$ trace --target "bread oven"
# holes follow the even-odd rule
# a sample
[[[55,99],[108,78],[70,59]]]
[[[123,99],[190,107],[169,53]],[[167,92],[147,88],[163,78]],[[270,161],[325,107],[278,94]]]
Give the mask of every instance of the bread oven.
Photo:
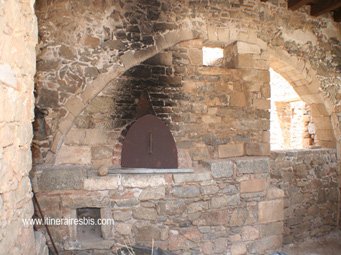
[[[177,149],[173,136],[167,126],[155,116],[149,114],[140,118],[130,127],[123,143],[121,159],[121,166],[124,168],[178,168]]]

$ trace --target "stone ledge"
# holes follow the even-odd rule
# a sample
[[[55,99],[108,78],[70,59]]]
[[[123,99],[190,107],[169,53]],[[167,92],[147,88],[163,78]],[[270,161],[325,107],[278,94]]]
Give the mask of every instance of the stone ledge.
[[[273,150],[271,151],[271,155],[282,154],[290,154],[288,155],[297,154],[306,154],[313,153],[326,152],[335,153],[337,152],[336,149],[332,148],[322,148],[318,147],[320,148],[302,149],[297,149],[279,150]]]
[[[167,174],[186,173],[194,173],[193,169],[180,169],[182,168],[174,169],[163,169],[145,168],[112,168],[108,170],[109,174]]]
[[[68,164],[69,165],[40,165],[35,167],[31,175],[32,177],[33,190],[36,192],[43,192],[67,190],[100,190],[117,189],[120,185],[133,187],[134,183],[138,186],[148,186],[152,185],[156,186],[163,185],[165,182],[164,175],[171,174],[177,176],[181,179],[185,175],[189,178],[198,178],[195,176],[202,176],[199,174],[195,174],[194,169],[158,169],[136,168],[123,169],[119,168],[113,168],[109,169],[109,175],[105,176],[96,176],[96,170],[89,166]],[[156,183],[150,182],[152,179]]]
[[[240,157],[233,157],[225,159],[208,160],[204,161],[200,161],[200,163],[203,167],[207,168],[211,171],[214,178],[219,178],[223,177],[232,178],[234,173],[234,171],[239,174],[267,173],[269,173],[269,165],[270,157],[266,156],[244,156]]]

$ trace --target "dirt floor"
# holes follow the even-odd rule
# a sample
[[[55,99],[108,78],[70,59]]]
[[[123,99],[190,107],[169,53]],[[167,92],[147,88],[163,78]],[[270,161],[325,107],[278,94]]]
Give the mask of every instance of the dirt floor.
[[[341,229],[340,231],[336,231],[324,237],[323,237],[316,239],[308,240],[300,244],[294,244],[284,246],[282,250],[284,252],[288,255],[341,255]]]

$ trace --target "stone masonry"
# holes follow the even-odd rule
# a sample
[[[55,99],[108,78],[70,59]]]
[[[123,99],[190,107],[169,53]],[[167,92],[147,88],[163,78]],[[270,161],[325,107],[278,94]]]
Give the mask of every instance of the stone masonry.
[[[338,175],[336,154],[336,150],[318,149],[317,150],[279,151],[272,152],[270,164],[271,172],[271,183],[285,192],[284,203],[284,230],[283,241],[285,245],[294,242],[300,242],[307,238],[321,236],[336,228],[339,196],[338,185]]]
[[[32,219],[33,209],[31,185],[28,175],[32,167],[31,144],[33,135],[32,128],[34,101],[33,90],[34,84],[33,79],[35,72],[36,61],[35,48],[37,41],[37,24],[34,12],[34,1],[18,1],[6,0],[0,2],[0,100],[0,251],[1,255],[10,254],[21,255],[28,254],[47,255],[47,248],[42,235],[34,234],[33,226],[24,226],[23,219]]]
[[[138,244],[151,247],[154,239],[154,246],[180,254],[229,254],[233,255],[252,254],[267,254],[281,247],[283,227],[283,191],[270,185],[269,172],[269,159],[264,157],[242,157],[229,160],[213,160],[201,162],[202,168],[195,169],[195,173],[179,174],[114,174],[102,177],[92,175],[93,171],[89,168],[70,166],[45,167],[37,169],[34,186],[46,217],[75,217],[77,208],[91,207],[100,209],[103,218],[114,218],[115,225],[102,227],[102,234],[89,240],[82,240],[77,233],[77,226],[51,226],[51,230],[61,254],[85,254],[80,251],[87,250],[88,254],[108,254],[125,244],[134,245]]]
[[[208,46],[225,48],[228,44],[234,46],[225,52],[230,58],[229,67],[240,69],[268,69],[267,63],[286,78],[305,102],[311,106],[313,119],[319,134],[316,143],[321,146],[335,147],[334,134],[339,134],[337,97],[340,85],[338,78],[339,48],[339,26],[331,21],[328,17],[315,18],[309,17],[304,9],[300,12],[287,11],[285,0],[264,3],[255,0],[239,1],[195,1],[171,3],[167,1],[136,1],[124,2],[90,1],[85,5],[73,0],[54,1],[40,0],[36,5],[41,35],[38,50],[38,71],[36,77],[37,100],[34,147],[34,158],[37,163],[54,162],[59,153],[67,154],[72,148],[65,148],[65,139],[70,131],[78,125],[77,117],[93,104],[94,98],[126,71],[131,73],[144,61],[183,41],[194,39],[202,39]],[[183,72],[192,73],[193,70],[183,70],[186,65],[200,65],[197,56],[200,52],[200,47],[193,46],[178,69],[166,74],[178,79],[178,85],[185,89],[187,80],[176,74]],[[256,93],[252,99],[257,107],[267,108],[267,102]],[[235,144],[232,140],[222,147],[225,152]],[[207,153],[204,147],[198,143],[198,151]],[[90,155],[90,151],[84,147],[80,152]],[[183,52],[178,51],[176,56],[183,59]],[[237,144],[238,154],[241,154],[241,144]],[[213,121],[212,117],[208,116],[206,122]],[[154,73],[163,69],[154,68]],[[89,157],[85,163],[92,163]],[[214,155],[214,150],[207,152]],[[242,99],[235,102],[243,103]],[[214,109],[209,112],[214,115]],[[203,83],[215,82],[211,80]]]
[[[181,43],[130,69],[120,78],[110,83],[105,90],[98,95],[75,121],[75,125],[66,136],[65,143],[57,155],[56,164],[74,163],[79,164],[91,164],[96,167],[105,164],[120,167],[120,152],[123,132],[137,117],[137,106],[141,94],[148,93],[151,106],[156,115],[169,126],[177,143],[180,157],[190,158],[181,167],[192,167],[192,161],[195,165],[199,160],[223,158],[248,155],[269,155],[269,143],[267,139],[270,125],[269,116],[269,74],[266,63],[258,69],[248,68],[239,64],[238,68],[227,68],[225,64],[214,66],[202,66],[203,57],[202,52],[203,41],[198,39]],[[243,43],[244,52],[253,45]]]

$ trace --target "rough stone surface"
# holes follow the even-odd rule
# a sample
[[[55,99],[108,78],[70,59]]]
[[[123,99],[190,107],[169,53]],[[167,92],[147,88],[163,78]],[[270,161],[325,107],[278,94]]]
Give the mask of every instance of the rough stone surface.
[[[15,1],[5,0],[0,3],[0,47],[1,51],[0,58],[0,188],[0,254],[36,254],[47,255],[47,249],[43,247],[45,241],[35,237],[32,225],[24,226],[23,219],[31,219],[33,215],[32,188],[28,176],[32,166],[31,142],[33,137],[32,126],[34,115],[34,96],[33,96],[36,61],[35,47],[38,39],[37,22],[33,5],[35,1]]]
[[[229,161],[218,160],[216,161],[205,161],[201,162],[204,166],[208,166],[212,173],[212,176],[215,178],[219,178],[230,177],[233,175],[234,171],[234,166],[233,162]]]
[[[269,140],[262,135],[269,131],[269,65],[284,76],[308,104],[322,105],[311,113],[317,128],[316,145],[335,146],[329,113],[335,108],[334,124],[339,122],[337,115],[339,108],[334,106],[338,99],[340,83],[338,79],[339,53],[337,43],[340,39],[339,28],[326,17],[312,18],[305,11],[293,12],[287,11],[285,0],[274,1],[265,3],[252,0],[249,4],[217,1],[211,4],[199,1],[183,2],[178,5],[156,1],[152,2],[153,10],[149,10],[151,5],[147,2],[110,3],[104,2],[98,5],[92,2],[85,6],[73,0],[64,0],[58,3],[40,3],[36,5],[41,35],[38,51],[37,108],[42,114],[37,118],[34,143],[36,162],[54,161],[55,155],[47,152],[61,153],[63,142],[70,139],[69,130],[80,129],[94,129],[105,137],[116,133],[115,145],[121,146],[122,139],[117,139],[138,116],[137,111],[141,94],[148,92],[151,105],[155,114],[167,124],[178,143],[179,148],[186,151],[195,165],[196,161],[246,155],[269,155]],[[210,66],[202,66],[203,46],[224,48],[223,58]],[[107,146],[105,139],[90,137],[87,141],[92,148]],[[91,162],[97,164],[96,157],[102,156],[93,152]],[[119,152],[114,157],[114,164],[119,165],[120,157]],[[63,23],[67,18],[73,26],[68,27]],[[55,13],[50,9],[59,9]],[[305,47],[309,41],[311,47]],[[325,103],[322,96],[327,98]]]
[[[102,218],[112,218],[116,223],[112,226],[102,226],[103,240],[82,244],[80,250],[88,249],[94,250],[103,245],[101,249],[106,250],[110,239],[115,243],[124,243],[128,238],[131,242],[150,246],[153,238],[155,245],[179,254],[185,254],[189,252],[196,254],[248,254],[255,246],[267,252],[281,246],[279,242],[268,246],[267,239],[272,236],[280,236],[283,230],[283,195],[278,188],[265,186],[265,180],[269,178],[268,164],[263,164],[264,171],[258,167],[259,177],[254,179],[257,173],[251,172],[238,176],[221,174],[214,177],[212,173],[212,164],[203,164],[198,172],[195,168],[193,173],[183,174],[175,173],[143,174],[123,173],[98,176],[94,169],[74,166],[54,166],[51,170],[40,169],[40,175],[36,175],[35,189],[39,191],[39,200],[46,216],[53,217],[75,217],[77,208],[100,208]],[[78,240],[77,228],[73,230],[73,234],[68,232],[67,228],[54,228],[51,229],[58,245],[67,241],[71,247],[76,247],[72,240]],[[220,160],[213,170],[221,167],[226,170],[232,169],[236,172],[240,171],[237,166],[239,161],[245,162],[245,157]],[[78,181],[70,181],[67,187],[57,189],[59,181],[54,184],[46,176],[51,172],[62,171],[67,172],[60,177]],[[255,181],[258,188],[248,189],[240,188],[245,181]],[[255,161],[265,159],[254,157]],[[239,164],[244,169],[244,164]]]
[[[242,180],[240,189],[241,193],[248,193],[261,192],[265,191],[267,182],[265,179],[252,179],[250,180],[243,181]]]
[[[270,201],[263,201],[259,203],[258,214],[260,223],[268,223],[273,222],[280,221],[284,219],[284,212],[283,208],[284,208],[283,200],[272,200]]]
[[[33,152],[35,163],[83,164],[120,166],[122,143],[129,127],[140,116],[146,93],[150,110],[170,128],[181,154],[188,156],[181,165],[197,167],[203,161],[226,159],[233,168],[233,172],[219,169],[195,169],[195,174],[118,175],[114,186],[109,175],[93,179],[90,172],[83,184],[90,192],[73,189],[46,191],[44,203],[47,215],[73,215],[75,207],[108,207],[113,213],[125,211],[116,234],[114,243],[124,243],[127,239],[150,246],[153,238],[156,245],[179,254],[225,254],[234,253],[267,254],[280,246],[283,199],[282,193],[259,184],[248,190],[245,180],[269,179],[269,159],[258,157],[228,158],[240,156],[269,155],[269,65],[285,76],[305,102],[324,106],[312,108],[312,116],[317,128],[316,145],[334,146],[335,142],[330,134],[332,119],[335,133],[339,136],[340,116],[339,44],[340,38],[338,24],[331,22],[329,15],[317,18],[308,16],[306,8],[293,12],[287,10],[287,1],[176,1],[89,1],[63,0],[59,1],[38,1],[35,7],[39,22],[39,44],[37,48],[36,101],[36,117],[34,128]],[[0,161],[15,162],[16,148],[29,150],[30,128],[15,129],[16,123],[23,119],[30,121],[32,107],[15,103],[26,98],[13,95],[28,92],[13,83],[21,79],[13,60],[12,44],[18,42],[18,52],[26,52],[22,42],[30,41],[26,37],[5,40],[4,55],[8,60],[1,62],[1,95],[19,100],[0,100],[0,131],[6,135],[0,135]],[[313,160],[297,160],[294,167],[287,163],[275,165],[282,170],[274,173],[273,179],[279,180],[276,186],[293,192],[292,205],[314,193],[313,201],[305,204],[322,204],[326,211],[310,205],[309,213],[328,226],[325,219],[334,220],[334,190],[322,185],[333,184],[334,178]],[[28,159],[22,166],[0,167],[1,191],[13,191],[29,181],[14,177],[4,169],[18,169],[19,175],[31,166]],[[224,56],[211,65],[203,66],[201,57],[203,46],[223,48]],[[101,254],[100,249],[111,248],[114,242],[103,240],[103,246],[99,241],[81,244],[81,249],[88,249],[87,253]],[[69,243],[69,232],[67,228],[53,228],[59,247]],[[304,217],[302,208],[296,206],[289,223],[292,229],[301,222],[299,217]],[[21,77],[33,76],[34,48],[30,57],[25,57],[22,65],[31,70]],[[15,25],[5,25],[3,31],[4,36],[21,34],[12,30]],[[261,232],[256,240],[243,241],[257,235],[246,226],[255,227]],[[2,197],[3,209],[13,198],[5,193]],[[61,205],[52,211],[47,204],[52,202]],[[298,175],[297,182],[287,180],[290,174]],[[318,188],[315,193],[306,192],[306,182],[311,189]],[[318,223],[314,221],[318,233],[324,232]],[[0,11],[0,20],[8,10]],[[2,122],[12,123],[4,129]],[[296,237],[303,237],[297,228]],[[77,242],[71,242],[72,247],[77,247]],[[15,136],[14,130],[23,135]],[[281,173],[290,173],[282,178]],[[159,191],[152,195],[153,188]],[[291,209],[286,201],[285,208]]]
[[[336,151],[331,149],[320,149],[316,150],[304,150],[276,152],[272,152],[271,157],[271,179],[273,184],[285,193],[269,191],[267,196],[275,198],[284,196],[285,205],[284,216],[284,236],[283,240],[285,244],[295,242],[299,242],[307,238],[318,237],[328,233],[336,227],[338,206],[338,177]]]

